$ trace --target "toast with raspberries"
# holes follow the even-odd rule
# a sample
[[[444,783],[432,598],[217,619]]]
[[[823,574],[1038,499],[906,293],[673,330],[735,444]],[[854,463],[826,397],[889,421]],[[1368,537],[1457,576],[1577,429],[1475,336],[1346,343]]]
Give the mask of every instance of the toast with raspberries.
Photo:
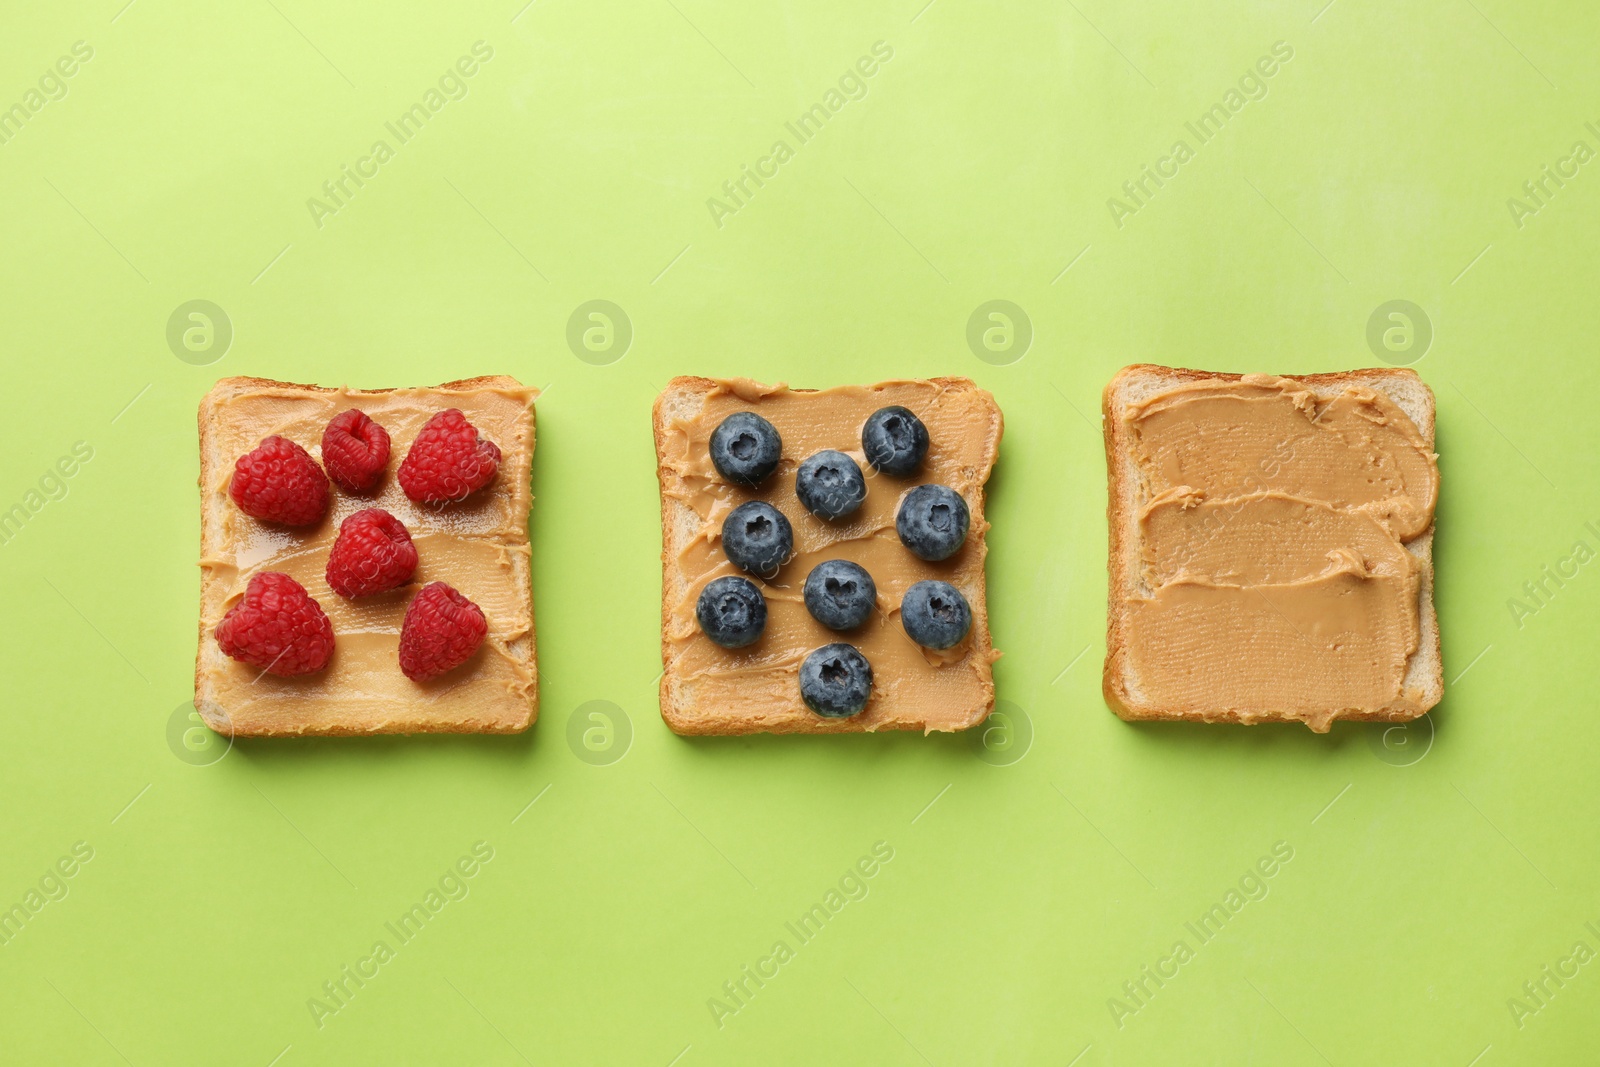
[[[295,736],[438,732],[515,734],[536,719],[538,685],[527,529],[536,391],[502,375],[451,382],[434,388],[332,389],[243,376],[220,379],[199,404],[202,581],[195,691],[195,707],[214,730],[232,736]]]
[[[980,723],[994,706],[993,660],[985,598],[985,484],[996,460],[1004,422],[993,397],[966,378],[906,380],[815,390],[679,376],[658,396],[653,414],[663,526],[661,713],[678,734],[835,733],[903,729],[954,732]]]

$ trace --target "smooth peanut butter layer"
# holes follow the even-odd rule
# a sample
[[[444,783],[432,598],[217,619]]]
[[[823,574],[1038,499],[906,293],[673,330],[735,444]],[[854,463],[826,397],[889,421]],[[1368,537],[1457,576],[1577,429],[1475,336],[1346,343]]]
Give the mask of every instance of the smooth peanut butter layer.
[[[984,486],[996,458],[1003,422],[993,399],[966,379],[903,381],[811,391],[735,380],[676,379],[658,402],[656,419],[664,524],[663,656],[662,709],[679,733],[833,732],[903,728],[950,731],[972,725],[986,716],[993,703],[992,663],[998,656],[989,643],[984,590]],[[754,645],[734,650],[718,647],[702,634],[693,612],[699,594],[714,578],[742,573],[728,561],[720,543],[720,525],[734,506],[760,499],[778,508],[794,527],[795,555],[769,582],[757,580],[769,608],[764,634]],[[965,498],[973,521],[964,547],[948,560],[930,564],[909,553],[896,536],[895,514],[903,493],[925,482],[945,484]],[[855,644],[873,666],[873,692],[865,710],[847,720],[828,720],[811,713],[800,698],[797,673],[807,653],[834,640]],[[777,427],[783,446],[779,468],[761,487],[750,489],[725,483],[709,459],[708,437],[722,419],[736,411],[754,411]],[[837,634],[814,620],[805,607],[801,589],[811,568],[827,559],[847,559],[867,568],[877,587],[877,611],[860,629]],[[966,640],[942,653],[923,649],[907,638],[899,619],[899,601],[911,584],[926,579],[943,579],[960,589],[973,609],[974,623]],[[805,509],[794,494],[797,464],[823,448],[851,455],[866,476],[866,499],[858,511],[843,520],[823,521]],[[899,479],[872,471],[861,450],[861,429],[869,414],[888,405],[906,406],[926,424],[932,442],[920,472]]]
[[[320,389],[248,378],[223,379],[202,402],[202,596],[196,706],[219,728],[245,736],[406,732],[516,732],[532,723],[537,695],[527,525],[535,391],[503,376],[426,389],[375,391]],[[317,527],[289,528],[261,522],[241,512],[227,496],[234,460],[270,434],[285,436],[319,457],[322,431],[333,415],[352,407],[361,409],[387,429],[393,445],[389,465],[375,494],[357,497],[332,486],[329,513]],[[326,671],[294,679],[265,675],[222,654],[212,635],[219,620],[242,595],[252,575],[262,571],[282,571],[299,581],[330,616],[336,649]],[[434,413],[458,407],[484,437],[498,444],[503,456],[494,482],[463,501],[438,507],[414,503],[401,491],[394,474],[422,426]],[[398,638],[406,607],[417,590],[431,581],[446,581],[484,610],[489,634],[471,661],[427,683],[412,682],[398,668]],[[347,601],[327,587],[324,568],[341,520],[366,507],[382,507],[405,524],[419,552],[419,565],[412,584],[388,592]]]
[[[1439,475],[1430,443],[1392,398],[1359,383],[1319,392],[1296,380],[1251,374],[1237,379],[1197,376],[1126,405],[1121,417],[1138,480],[1137,569],[1120,632],[1128,684],[1142,706],[1160,708],[1169,717],[1302,719],[1319,731],[1342,715],[1412,717],[1425,709],[1406,677],[1421,636],[1425,567],[1406,544],[1431,531]]]
[[[1140,515],[1140,529],[1145,563],[1144,582],[1151,590],[1186,573],[1240,585],[1289,583],[1320,572],[1335,553],[1351,553],[1374,573],[1403,578],[1415,576],[1417,564],[1379,519],[1366,511],[1335,508],[1327,503],[1271,492],[1212,499],[1199,491],[1183,487],[1160,494]]]
[[[1321,403],[1313,393],[1289,379],[1250,374],[1239,381],[1207,380],[1183,385],[1132,406],[1125,417],[1132,426],[1138,464],[1152,494],[1185,485],[1217,497],[1269,489],[1343,508],[1364,506],[1384,517],[1399,538],[1414,538],[1431,524],[1438,483],[1434,454],[1410,419],[1390,399],[1373,389],[1350,385],[1332,399]]]
[[[1318,709],[1382,708],[1398,698],[1408,659],[1417,647],[1416,580],[1370,575],[1353,558],[1344,557],[1321,575],[1283,584],[1231,585],[1187,576],[1162,585],[1153,597],[1132,602],[1133,656],[1144,687],[1162,701],[1181,708],[1281,709],[1309,713]]]

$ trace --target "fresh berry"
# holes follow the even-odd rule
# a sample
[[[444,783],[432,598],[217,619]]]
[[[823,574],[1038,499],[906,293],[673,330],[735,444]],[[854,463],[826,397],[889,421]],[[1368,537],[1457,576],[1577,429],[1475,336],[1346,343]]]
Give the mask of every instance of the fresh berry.
[[[970,515],[965,500],[950,488],[936,484],[925,484],[912,489],[903,497],[896,518],[896,529],[901,541],[913,554],[926,561],[941,561],[953,555],[964,543],[970,523]]]
[[[353,598],[391,590],[411,581],[418,563],[418,553],[404,524],[388,512],[379,508],[369,508],[352,513],[341,524],[327,561],[326,576],[329,587],[341,597]]]
[[[799,682],[802,699],[813,712],[825,718],[845,718],[860,712],[867,704],[873,684],[873,673],[869,661],[853,646],[846,643],[833,643],[814,650],[804,660],[799,671]]]
[[[867,461],[874,469],[893,476],[906,476],[915,472],[921,464],[930,444],[929,434],[926,427],[918,417],[903,406],[890,406],[877,410],[867,420],[862,429],[862,445]]]
[[[834,520],[848,516],[860,507],[866,496],[866,484],[859,466],[850,456],[835,450],[821,450],[799,464],[796,476],[796,493],[801,503],[812,513],[825,520]]]
[[[937,650],[950,649],[965,638],[971,627],[972,617],[970,606],[961,592],[949,583],[935,580],[924,580],[913,584],[904,595],[901,605],[901,620],[907,635],[920,646]]]
[[[391,444],[387,431],[359,409],[348,409],[335,416],[324,430],[321,447],[322,460],[328,475],[339,487],[350,493],[362,494],[371,492],[380,480],[389,460]]]
[[[399,643],[399,661],[403,673],[413,681],[422,682],[444,673],[467,661],[482,642],[487,631],[487,624],[481,608],[445,582],[433,582],[424,587],[411,602],[404,617]]]
[[[291,677],[319,672],[326,666],[335,648],[332,624],[322,608],[293,577],[279,572],[259,572],[250,579],[242,600],[227,611],[214,632],[221,650],[230,657],[276,676]]]
[[[459,409],[446,409],[430,418],[412,444],[397,473],[398,481],[408,497],[419,503],[440,505],[461,500],[494,480],[501,456],[500,450],[493,442],[483,439]]]
[[[793,556],[793,533],[789,521],[773,506],[761,501],[750,501],[734,509],[724,521],[721,532],[724,549],[730,561],[743,570],[768,580],[776,576],[779,568]]]
[[[715,467],[724,479],[735,484],[753,487],[765,481],[777,467],[781,454],[782,443],[779,433],[769,421],[753,412],[741,411],[728,415],[713,431],[709,440],[709,453]]]
[[[875,583],[868,572],[858,564],[844,560],[827,560],[816,565],[804,581],[803,596],[808,611],[819,623],[833,630],[844,631],[857,628],[869,618],[876,605]]]
[[[761,636],[766,622],[767,609],[764,597],[753,582],[740,576],[725,576],[709,582],[697,600],[696,615],[702,629],[711,641],[724,648],[740,648],[750,645]]]
[[[306,526],[318,523],[326,512],[329,500],[328,479],[322,469],[303,447],[283,437],[275,435],[264,438],[257,447],[237,459],[229,490],[230,496],[243,512],[257,519],[293,526]]]

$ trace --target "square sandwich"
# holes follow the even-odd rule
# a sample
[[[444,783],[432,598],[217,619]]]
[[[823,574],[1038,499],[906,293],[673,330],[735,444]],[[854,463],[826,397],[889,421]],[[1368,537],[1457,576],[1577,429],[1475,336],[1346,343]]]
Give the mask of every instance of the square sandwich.
[[[537,677],[527,526],[536,393],[508,376],[455,381],[434,388],[334,389],[247,377],[222,378],[200,403],[201,597],[194,702],[212,729],[237,736],[292,736],[430,732],[511,733],[527,729],[537,714]],[[286,459],[254,468],[252,477],[278,478],[296,462],[327,493],[325,511],[272,522],[247,514],[235,464],[270,440]],[[259,632],[218,635],[219,626],[270,573],[275,597],[286,586],[319,630],[310,640],[331,640],[333,650],[284,648],[281,663],[250,664],[249,637],[268,641],[277,599],[252,603]],[[383,428],[383,456],[366,488],[347,489],[324,446],[330,423],[338,416]],[[345,521],[370,508],[395,530],[409,564],[379,591],[352,589],[390,563],[350,554],[362,545]],[[468,447],[473,468],[455,492],[449,447]],[[425,427],[437,428],[438,455],[412,457]],[[432,613],[411,628],[421,600],[448,585]],[[449,629],[458,620],[456,604],[477,629],[463,635]],[[330,569],[330,550],[351,533],[340,566]],[[279,506],[265,489],[252,506]],[[419,489],[430,478],[448,493]],[[401,652],[403,629],[410,644],[410,661]],[[283,676],[283,663],[297,664],[295,676]],[[413,462],[419,472],[402,488]]]
[[[818,390],[681,376],[670,382],[653,407],[663,532],[661,712],[670,728],[681,734],[870,732],[883,729],[960,730],[982,721],[994,706],[993,661],[985,598],[985,485],[995,461],[1004,422],[993,397],[966,378],[903,380]],[[754,558],[775,529],[787,539],[767,559]]]
[[[1432,542],[1439,478],[1434,448],[1435,398],[1410,369],[1388,368],[1302,376],[1239,375],[1135,364],[1120,371],[1103,391],[1103,418],[1109,481],[1109,594],[1104,696],[1123,719],[1225,722],[1299,721],[1322,733],[1336,720],[1407,721],[1428,712],[1443,696],[1440,636],[1433,601]]]

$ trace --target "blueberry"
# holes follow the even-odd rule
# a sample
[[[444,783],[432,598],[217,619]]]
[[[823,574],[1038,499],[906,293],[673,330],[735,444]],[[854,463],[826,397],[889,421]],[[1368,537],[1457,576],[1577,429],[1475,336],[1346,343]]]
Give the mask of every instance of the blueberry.
[[[901,601],[901,619],[906,632],[918,645],[937,650],[951,648],[964,639],[971,627],[972,617],[969,604],[961,592],[949,583],[936,580],[925,580],[912,584]]]
[[[903,499],[896,517],[896,529],[901,541],[913,554],[926,561],[941,561],[953,555],[964,543],[970,523],[970,515],[964,499],[948,487],[936,484],[925,484],[912,489]]]
[[[825,520],[839,519],[849,515],[859,508],[866,495],[865,480],[859,467],[851,457],[836,450],[822,450],[801,462],[796,474],[796,493],[801,503],[812,513]]]
[[[872,689],[873,674],[870,662],[853,646],[846,643],[833,643],[814,650],[804,660],[798,673],[802,698],[811,710],[824,718],[845,718],[858,713],[866,706]]]
[[[771,423],[753,412],[741,411],[729,415],[711,432],[709,450],[712,461],[720,475],[729,482],[752,487],[759,485],[771,475],[779,463],[782,445],[779,433]]]
[[[914,473],[920,466],[928,449],[930,441],[927,429],[923,422],[907,408],[900,406],[890,406],[879,409],[868,418],[862,429],[862,447],[869,465],[886,474],[903,477]]]
[[[843,631],[857,628],[869,618],[876,605],[876,590],[874,581],[866,570],[856,563],[844,560],[827,560],[815,566],[805,580],[804,598],[807,609],[818,622],[832,630]]]
[[[735,508],[724,521],[721,534],[724,549],[730,561],[742,570],[766,579],[775,577],[779,568],[793,556],[793,534],[789,521],[773,506],[761,501],[750,501]]]
[[[763,632],[767,616],[766,602],[756,585],[745,577],[725,576],[709,582],[699,597],[696,606],[696,616],[707,637],[717,645],[727,648],[742,648],[755,642]]]

